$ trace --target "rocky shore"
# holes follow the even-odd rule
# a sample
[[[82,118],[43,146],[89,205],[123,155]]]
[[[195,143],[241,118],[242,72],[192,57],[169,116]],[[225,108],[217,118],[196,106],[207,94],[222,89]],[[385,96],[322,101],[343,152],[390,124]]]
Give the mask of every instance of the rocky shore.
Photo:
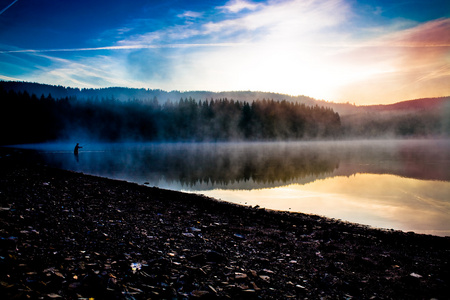
[[[197,299],[422,299],[450,299],[450,238],[374,229],[368,227],[306,214],[270,211],[257,207],[242,207],[201,196],[153,188],[50,168],[43,165],[28,163],[3,155],[0,159],[0,299],[7,299]]]

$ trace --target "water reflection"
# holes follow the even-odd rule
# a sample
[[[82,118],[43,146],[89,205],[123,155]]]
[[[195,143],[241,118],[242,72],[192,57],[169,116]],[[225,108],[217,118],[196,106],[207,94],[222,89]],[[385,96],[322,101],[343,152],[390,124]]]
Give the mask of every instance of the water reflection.
[[[393,228],[406,231],[439,235],[450,235],[450,182],[412,179],[393,175],[357,174],[349,177],[341,176],[328,178],[305,184],[292,184],[287,186],[269,189],[242,191],[218,190],[199,192],[215,198],[228,199],[232,202],[254,206],[254,205],[277,210],[294,211],[321,215],[374,226],[382,228]]]
[[[330,149],[314,148],[311,144],[286,143],[282,144],[266,143],[224,143],[222,144],[124,144],[92,145],[89,150],[81,151],[76,161],[66,159],[64,152],[46,150],[42,151],[45,161],[53,166],[98,175],[135,181],[140,183],[148,182],[152,185],[172,188],[197,189],[212,188],[249,189],[278,186],[300,181],[305,178],[309,181],[330,176],[339,166],[339,157],[333,154]]]
[[[412,178],[450,181],[450,141],[442,140],[436,141],[391,141],[274,143],[231,143],[205,144],[201,143],[183,144],[93,144],[81,151],[77,160],[68,159],[66,151],[59,150],[63,147],[70,149],[69,145],[41,146],[41,152],[47,163],[63,168],[98,175],[135,181],[140,183],[147,182],[159,186],[162,182],[171,187],[195,190],[209,188],[250,189],[281,186],[292,183],[305,183],[321,178],[360,173],[391,174]]]
[[[201,193],[232,202],[278,209],[318,214],[385,228],[391,228],[443,235],[450,235],[450,212],[448,207],[450,199],[450,140],[389,140],[383,141],[305,142],[279,143],[236,143],[124,144],[91,144],[80,150],[78,158],[74,159],[72,145],[59,144],[27,145],[23,147],[37,149],[47,164],[61,168],[112,178],[120,179],[163,188]]]

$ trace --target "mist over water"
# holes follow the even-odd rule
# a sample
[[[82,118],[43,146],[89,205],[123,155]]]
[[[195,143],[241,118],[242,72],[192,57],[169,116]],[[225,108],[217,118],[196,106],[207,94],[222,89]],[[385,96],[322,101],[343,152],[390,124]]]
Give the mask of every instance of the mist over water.
[[[59,168],[170,189],[199,193],[231,202],[274,209],[318,214],[373,226],[440,235],[450,235],[450,140],[369,140],[365,141],[345,141],[224,143],[140,143],[84,144],[77,157],[73,152],[74,144],[55,143],[51,144],[24,145],[21,147],[36,149],[46,163]]]

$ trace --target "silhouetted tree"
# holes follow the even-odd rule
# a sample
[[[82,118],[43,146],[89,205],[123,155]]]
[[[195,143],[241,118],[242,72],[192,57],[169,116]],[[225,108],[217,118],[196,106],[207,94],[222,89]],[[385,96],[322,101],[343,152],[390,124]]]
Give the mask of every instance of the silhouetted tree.
[[[217,141],[240,140],[295,140],[305,138],[324,138],[338,136],[340,129],[340,116],[331,109],[317,106],[313,107],[286,101],[265,100],[248,103],[225,98],[214,100],[197,101],[191,98],[181,98],[177,103],[167,102],[161,105],[156,97],[148,100],[135,99],[124,101],[113,98],[102,98],[96,97],[80,100],[73,97],[66,97],[56,100],[50,94],[37,97],[26,92],[20,93],[0,89],[1,126],[1,144],[40,142],[60,138],[69,139],[80,135],[101,141],[139,140],[142,141]]]

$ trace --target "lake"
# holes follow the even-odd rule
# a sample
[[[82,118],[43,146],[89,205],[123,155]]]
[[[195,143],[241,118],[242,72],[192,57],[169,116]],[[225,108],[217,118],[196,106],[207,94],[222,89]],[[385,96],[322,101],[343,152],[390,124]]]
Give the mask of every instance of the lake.
[[[450,140],[364,140],[360,141],[334,141],[227,143],[129,143],[85,144],[76,157],[73,152],[74,144],[56,143],[21,145],[21,148],[35,149],[48,165],[64,169],[168,189],[201,194],[235,203],[272,209],[315,214],[376,227],[445,236],[450,236]]]

